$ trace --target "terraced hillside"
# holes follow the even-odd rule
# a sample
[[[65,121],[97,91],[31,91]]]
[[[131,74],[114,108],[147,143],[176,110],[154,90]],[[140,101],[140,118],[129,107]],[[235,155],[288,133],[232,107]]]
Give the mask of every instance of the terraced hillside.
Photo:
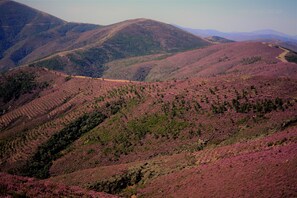
[[[74,119],[88,112],[95,107],[91,104],[88,104],[89,101],[93,101],[96,97],[107,93],[107,91],[123,84],[120,82],[106,82],[103,80],[93,80],[89,78],[77,78],[58,73],[52,72],[46,69],[30,68],[20,68],[26,73],[32,73],[37,76],[37,82],[47,82],[48,86],[40,92],[22,95],[17,99],[12,99],[9,103],[15,107],[6,109],[4,114],[0,117],[1,129],[1,163],[3,163],[7,156],[6,153],[10,156],[8,161],[15,163],[27,158],[43,141],[45,141],[66,124],[70,122]],[[23,99],[27,97],[27,101]],[[35,95],[33,97],[29,95]]]
[[[246,153],[234,143],[245,141],[249,142],[258,137],[265,137],[296,125],[297,79],[292,77],[256,76],[252,77],[230,76],[219,76],[212,78],[191,78],[184,80],[175,80],[163,82],[148,83],[70,76],[40,68],[24,67],[10,72],[28,72],[36,74],[36,83],[47,81],[50,85],[35,92],[39,93],[34,97],[29,97],[27,93],[9,101],[16,106],[6,111],[0,118],[1,122],[1,171],[17,174],[42,178],[51,178],[56,181],[115,194],[125,195],[142,194],[149,196],[155,189],[154,184],[149,183],[176,171],[180,171],[189,166],[213,163],[222,156],[230,157],[230,153]],[[254,152],[261,152],[272,146],[257,147],[247,147]],[[167,157],[172,166],[165,169],[159,167]],[[221,153],[220,146],[229,145],[230,151]],[[89,182],[85,182],[81,177],[86,174],[93,174],[88,177]],[[25,95],[29,99],[21,105],[17,106]],[[171,156],[180,156],[180,162],[175,160],[170,161]],[[287,144],[287,139],[279,144]],[[201,150],[202,154],[193,154]],[[277,140],[271,145],[278,145]],[[149,171],[153,165],[153,173]],[[288,189],[282,185],[286,193]],[[295,140],[287,137],[290,142]],[[138,189],[141,185],[144,190]]]
[[[296,53],[271,43],[249,42],[228,42],[219,38],[212,38],[210,42],[185,32],[168,24],[146,19],[134,19],[107,26],[70,23],[12,1],[4,0],[0,2],[0,70],[8,70],[0,74],[0,197],[191,197],[195,196],[204,197],[297,197],[297,132],[297,76]]]

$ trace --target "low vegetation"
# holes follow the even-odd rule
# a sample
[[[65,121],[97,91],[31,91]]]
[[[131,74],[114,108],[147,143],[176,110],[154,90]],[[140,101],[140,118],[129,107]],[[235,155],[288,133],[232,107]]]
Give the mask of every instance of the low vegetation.
[[[47,142],[40,146],[35,154],[27,163],[23,170],[21,170],[22,174],[27,176],[31,176],[39,178],[45,178],[49,177],[49,169],[52,165],[52,161],[60,157],[60,152],[68,147],[72,143],[80,137],[85,133],[89,131],[101,123],[110,115],[117,113],[123,104],[123,100],[119,102],[116,102],[111,104],[107,102],[106,106],[105,113],[101,112],[104,110],[98,110],[92,113],[83,115],[68,125],[59,132],[52,136]]]
[[[296,63],[297,65],[297,53],[293,52],[289,52],[285,57],[287,61],[294,63]]]
[[[33,73],[21,72],[15,75],[7,76],[9,77],[4,76],[4,81],[0,86],[0,97],[4,103],[8,102],[12,99],[17,99],[23,94],[29,93],[33,90],[38,86],[38,84],[35,79],[36,77]]]
[[[48,59],[43,60],[35,63],[30,64],[29,66],[33,67],[36,66],[45,67],[50,69],[55,70],[63,71],[65,66],[67,65],[60,59],[58,58],[60,57],[56,56],[55,57]]]
[[[236,99],[232,99],[232,103],[230,104],[229,102],[225,101],[222,103],[213,104],[211,105],[212,111],[214,114],[218,114],[223,113],[229,109],[234,109],[236,112],[241,113],[247,113],[252,112],[261,114],[265,114],[270,112],[273,111],[280,110],[284,111],[284,104],[283,100],[279,98],[275,98],[274,100],[270,99],[259,100],[254,102],[249,101],[241,102],[240,100]]]
[[[181,131],[189,125],[185,121],[172,120],[167,116],[163,114],[154,114],[150,115],[143,116],[139,118],[134,119],[126,123],[122,123],[122,121],[118,119],[114,119],[111,121],[116,123],[114,124],[122,126],[120,130],[115,128],[115,133],[110,132],[110,131],[103,128],[99,128],[96,136],[90,137],[90,141],[99,142],[103,148],[104,155],[112,155],[115,161],[122,155],[126,155],[134,150],[135,146],[139,145],[148,135],[152,135],[155,139],[162,138],[167,138],[165,139],[173,138],[175,139],[179,137]]]
[[[120,175],[117,175],[111,178],[104,180],[102,180],[88,186],[89,189],[94,190],[100,192],[104,192],[112,194],[117,194],[121,192],[129,186],[135,185],[139,183],[141,180],[143,176],[143,175],[142,171],[143,167],[136,167],[136,168],[129,170],[128,170],[124,173]]]
[[[52,161],[59,157],[59,152],[63,150],[70,144],[81,136],[82,134],[87,132],[102,122],[103,122],[106,116],[99,112],[95,112],[91,114],[83,116],[71,123],[58,133],[54,135],[44,144],[39,147],[37,153],[33,157],[28,163],[24,170],[24,175],[29,176],[40,178],[45,178],[49,177],[49,169],[52,164]]]
[[[257,62],[261,61],[262,58],[259,56],[253,56],[251,57],[243,58],[241,61],[242,64],[245,65],[253,64]]]

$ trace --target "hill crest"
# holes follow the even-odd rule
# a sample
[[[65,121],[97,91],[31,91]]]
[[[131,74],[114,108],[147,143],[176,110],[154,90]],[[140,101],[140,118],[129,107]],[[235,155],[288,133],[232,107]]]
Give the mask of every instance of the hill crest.
[[[2,30],[0,43],[2,44],[0,48],[0,70],[3,71],[21,65],[35,62],[42,63],[37,65],[60,70],[70,74],[75,74],[93,76],[100,76],[105,63],[115,59],[143,55],[154,54],[162,52],[171,52],[184,51],[209,45],[210,43],[196,36],[168,24],[144,18],[133,19],[105,26],[77,23],[70,23],[27,6],[13,1],[7,1],[0,3]],[[50,61],[50,63],[44,63],[44,61]],[[17,15],[13,14],[17,11]]]

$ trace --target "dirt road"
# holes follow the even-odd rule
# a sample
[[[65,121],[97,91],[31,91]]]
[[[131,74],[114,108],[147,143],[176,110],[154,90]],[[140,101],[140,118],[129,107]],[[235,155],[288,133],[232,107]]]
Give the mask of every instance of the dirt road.
[[[288,62],[285,57],[290,51],[284,48],[280,47],[280,49],[285,50],[276,58],[278,59],[285,63],[287,63]]]

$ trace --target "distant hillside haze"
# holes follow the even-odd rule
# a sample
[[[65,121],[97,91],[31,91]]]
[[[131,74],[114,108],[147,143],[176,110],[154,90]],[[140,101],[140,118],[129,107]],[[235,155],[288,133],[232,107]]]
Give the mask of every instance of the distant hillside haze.
[[[216,36],[235,41],[256,41],[271,42],[280,45],[296,52],[297,52],[297,36],[288,35],[277,31],[268,29],[264,30],[260,30],[251,32],[222,32],[217,30],[205,29],[197,29],[187,28],[179,26],[176,26],[195,35],[202,37],[209,37]]]
[[[226,43],[235,42],[233,41],[222,37],[216,36],[208,36],[210,37],[206,37],[205,39],[213,43],[218,43],[216,44],[222,43]]]
[[[296,41],[297,37],[295,36],[289,35],[273,30],[268,29],[264,30],[260,30],[249,32],[222,32],[217,30],[209,29],[196,29],[178,26],[176,26],[184,30],[200,36],[202,37],[217,36],[222,37],[233,40],[238,41],[256,40],[259,39],[281,39],[289,41]]]
[[[164,23],[146,19],[138,19],[126,21],[107,26],[102,26],[90,24],[72,23],[67,22],[22,4],[6,0],[1,2],[0,7],[1,28],[0,31],[1,44],[0,53],[0,70],[6,70],[16,66],[34,62],[34,65],[42,66],[66,72],[70,74],[75,74],[93,76],[100,76],[104,69],[104,64],[112,60],[128,57],[143,55],[154,54],[162,52],[175,52],[198,48],[210,45],[209,42],[175,27]]]

